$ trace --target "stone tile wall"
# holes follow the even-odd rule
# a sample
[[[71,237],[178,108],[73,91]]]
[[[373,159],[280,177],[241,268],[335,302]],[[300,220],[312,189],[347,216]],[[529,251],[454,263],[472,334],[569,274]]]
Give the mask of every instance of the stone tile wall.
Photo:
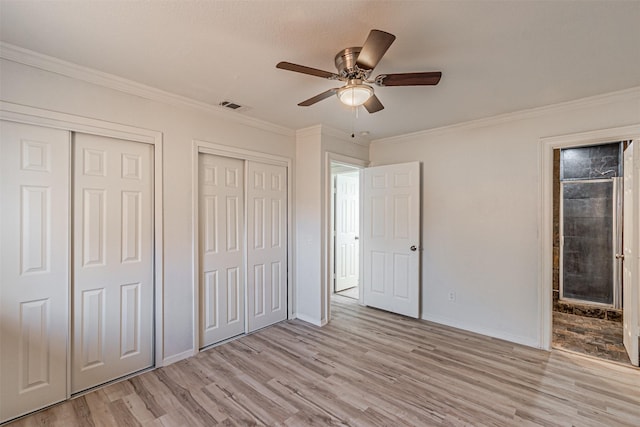
[[[586,304],[582,304],[578,303],[554,300],[553,310],[557,312],[577,315],[579,316],[595,318],[618,322],[622,323],[622,310]]]
[[[560,179],[564,180],[573,180],[596,179],[610,178],[622,175],[622,165],[620,153],[620,142],[584,147],[565,149],[561,151]]]

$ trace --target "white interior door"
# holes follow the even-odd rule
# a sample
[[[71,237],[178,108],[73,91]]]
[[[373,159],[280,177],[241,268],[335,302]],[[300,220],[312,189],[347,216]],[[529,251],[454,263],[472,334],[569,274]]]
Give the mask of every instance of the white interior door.
[[[286,194],[287,190],[286,167],[248,161],[247,202],[247,247],[247,283],[248,333],[286,319],[287,315],[287,208]]]
[[[335,246],[335,293],[357,286],[359,282],[359,244],[358,240],[359,226],[359,172],[336,175],[335,221],[336,225]]]
[[[640,298],[638,288],[638,274],[640,230],[639,224],[640,214],[639,180],[640,176],[639,164],[638,141],[634,141],[624,152],[624,189],[623,212],[623,247],[624,251],[623,270],[623,341],[632,364],[638,367],[639,363],[639,324]]]
[[[199,157],[199,194],[200,276],[200,344],[201,348],[245,332],[244,269],[244,161],[201,153]]]
[[[364,304],[396,313],[416,318],[419,316],[419,293],[420,231],[420,170],[419,162],[406,163],[368,168],[363,171],[364,211],[363,242],[363,280]]]
[[[74,134],[74,244],[72,358],[71,392],[75,393],[151,366],[153,362],[153,305],[154,291],[153,264],[153,149],[151,145],[85,134]]]
[[[0,410],[0,423],[67,398],[68,291],[69,287],[69,157],[70,133],[65,131],[0,121]]]

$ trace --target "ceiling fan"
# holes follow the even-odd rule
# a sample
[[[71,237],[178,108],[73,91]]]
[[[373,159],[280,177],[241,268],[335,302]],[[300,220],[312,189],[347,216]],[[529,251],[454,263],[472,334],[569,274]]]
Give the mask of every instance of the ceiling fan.
[[[370,80],[369,78],[373,70],[396,38],[394,35],[380,30],[372,29],[362,47],[352,47],[341,50],[335,57],[335,63],[338,73],[334,73],[288,62],[281,62],[276,65],[277,68],[329,79],[347,82],[344,86],[330,89],[304,101],[297,105],[302,106],[309,106],[336,94],[341,102],[349,106],[358,106],[363,105],[369,113],[374,113],[385,108],[375,94],[371,84],[378,86],[402,86],[437,85],[441,77],[442,72],[421,72],[411,73],[381,74]]]

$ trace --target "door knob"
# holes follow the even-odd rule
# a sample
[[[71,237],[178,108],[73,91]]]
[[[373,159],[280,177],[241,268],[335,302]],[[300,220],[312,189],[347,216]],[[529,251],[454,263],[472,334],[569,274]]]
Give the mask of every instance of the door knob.
[[[624,256],[625,258],[624,254],[617,254],[616,252],[615,257],[616,259],[620,259],[624,260]]]
[[[359,240],[359,237],[357,236],[354,237],[355,240]]]
[[[413,244],[410,248],[411,251],[416,251],[417,249],[418,248],[414,245]]]

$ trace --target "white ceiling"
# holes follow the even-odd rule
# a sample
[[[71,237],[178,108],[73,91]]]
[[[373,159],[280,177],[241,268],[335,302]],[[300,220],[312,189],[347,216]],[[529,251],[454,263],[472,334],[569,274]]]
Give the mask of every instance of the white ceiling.
[[[294,129],[322,123],[343,130],[369,131],[372,139],[401,134],[624,89],[640,85],[640,1],[214,1],[21,1],[0,0],[0,40],[5,42],[215,105],[227,99],[249,107],[243,114]],[[444,74],[438,87],[376,87],[376,93],[387,108],[371,116],[362,108],[357,116],[332,97],[310,107],[299,107],[295,104],[340,83],[274,68],[277,62],[284,60],[334,72],[333,57],[342,48],[361,45],[372,27],[396,34],[397,38],[373,74],[440,70]]]

